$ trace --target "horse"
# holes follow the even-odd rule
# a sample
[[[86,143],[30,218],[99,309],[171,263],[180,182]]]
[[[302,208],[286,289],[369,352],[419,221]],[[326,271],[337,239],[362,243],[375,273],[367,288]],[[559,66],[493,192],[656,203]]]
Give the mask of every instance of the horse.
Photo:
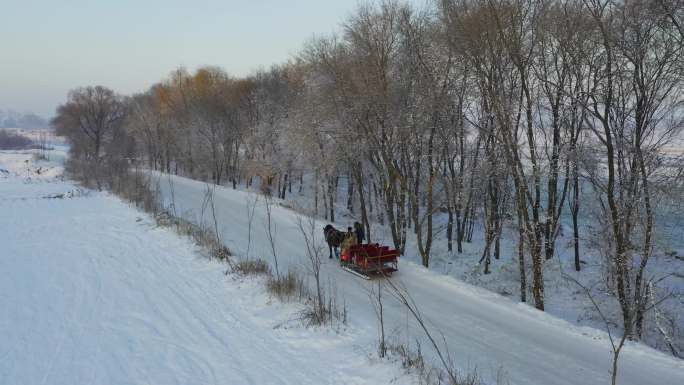
[[[334,228],[332,225],[329,224],[324,227],[324,232],[325,240],[329,247],[329,257],[331,260],[334,247],[336,256],[339,255],[339,248],[344,238],[345,233]]]

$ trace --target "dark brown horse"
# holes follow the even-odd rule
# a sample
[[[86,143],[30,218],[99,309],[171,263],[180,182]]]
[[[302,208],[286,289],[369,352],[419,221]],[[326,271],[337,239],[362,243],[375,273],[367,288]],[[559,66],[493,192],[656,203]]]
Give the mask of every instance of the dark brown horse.
[[[339,257],[339,248],[344,238],[345,233],[334,228],[332,225],[329,224],[324,227],[324,233],[326,242],[329,247],[329,258],[332,258],[333,252],[333,247],[335,250],[335,255]]]

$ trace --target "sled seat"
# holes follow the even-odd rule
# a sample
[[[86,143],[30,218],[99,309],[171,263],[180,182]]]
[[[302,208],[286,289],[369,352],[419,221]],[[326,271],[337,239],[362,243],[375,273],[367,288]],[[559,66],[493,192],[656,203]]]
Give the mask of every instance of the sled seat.
[[[399,251],[386,246],[381,246],[377,244],[363,244],[349,247],[345,252],[341,258],[341,262],[345,268],[367,277],[371,275],[390,275],[397,270],[397,259],[399,256]]]

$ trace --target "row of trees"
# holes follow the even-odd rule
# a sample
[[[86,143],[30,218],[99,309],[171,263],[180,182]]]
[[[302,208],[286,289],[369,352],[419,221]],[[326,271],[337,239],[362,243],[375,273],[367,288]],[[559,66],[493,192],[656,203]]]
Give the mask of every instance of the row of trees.
[[[5,110],[0,109],[0,128],[20,128],[29,129],[48,128],[48,122],[38,115],[31,113],[20,113],[11,109]]]
[[[439,0],[423,11],[393,0],[361,6],[345,21],[340,35],[312,39],[292,61],[244,78],[234,78],[218,67],[201,68],[193,73],[181,68],[144,93],[125,98],[101,87],[74,90],[59,111],[53,125],[71,138],[73,156],[99,165],[89,171],[98,183],[104,180],[104,166],[126,158],[142,161],[150,168],[233,186],[259,184],[264,192],[286,198],[295,189],[311,188],[316,212],[334,221],[336,207],[345,207],[362,221],[371,240],[376,223],[389,227],[395,247],[405,251],[408,232],[414,232],[422,263],[428,268],[436,236],[443,233],[449,251],[463,252],[463,243],[471,241],[475,230],[482,228],[485,240],[481,260],[485,270],[501,255],[501,237],[506,223],[517,228],[522,301],[526,301],[528,264],[532,266],[531,286],[535,307],[544,310],[544,262],[554,256],[563,217],[572,222],[576,271],[580,269],[580,207],[587,204],[597,211],[592,223],[601,227],[591,239],[609,263],[609,286],[620,302],[626,334],[639,337],[646,307],[646,267],[654,249],[654,229],[657,206],[680,179],[663,150],[682,129],[684,62],[682,22],[684,3],[679,0],[636,1],[600,0]],[[341,178],[347,191],[338,192]]]

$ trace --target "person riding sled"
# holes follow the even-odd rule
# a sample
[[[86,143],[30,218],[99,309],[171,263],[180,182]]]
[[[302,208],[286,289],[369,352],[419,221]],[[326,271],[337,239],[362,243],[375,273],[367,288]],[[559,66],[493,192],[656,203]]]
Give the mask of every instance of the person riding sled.
[[[364,228],[362,224],[358,222],[354,222],[354,230],[358,244],[363,244],[365,237]]]
[[[347,231],[344,236],[341,246],[341,255],[345,256],[349,254],[349,249],[350,247],[358,244],[355,232],[352,229],[352,227],[348,227]]]

